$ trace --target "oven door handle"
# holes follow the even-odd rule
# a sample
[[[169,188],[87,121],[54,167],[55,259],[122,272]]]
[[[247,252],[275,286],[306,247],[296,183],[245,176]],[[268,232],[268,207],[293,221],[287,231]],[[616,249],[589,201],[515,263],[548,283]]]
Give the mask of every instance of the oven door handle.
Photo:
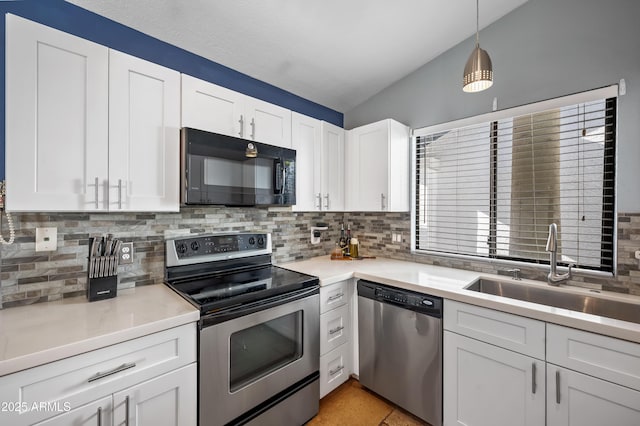
[[[250,303],[234,306],[204,315],[200,320],[200,329],[211,326],[259,311],[263,311],[272,308],[289,303],[315,295],[319,293],[319,284],[312,287],[299,290],[270,298],[257,301]]]

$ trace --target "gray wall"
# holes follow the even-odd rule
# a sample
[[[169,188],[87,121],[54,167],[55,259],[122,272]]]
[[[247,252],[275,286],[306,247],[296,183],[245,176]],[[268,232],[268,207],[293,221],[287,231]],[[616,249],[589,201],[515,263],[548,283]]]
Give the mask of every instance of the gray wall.
[[[527,3],[480,32],[480,45],[490,53],[494,69],[494,86],[484,92],[473,94],[464,93],[461,88],[462,71],[474,44],[472,37],[451,49],[357,107],[345,113],[345,128],[349,129],[385,118],[392,118],[416,128],[490,112],[493,98],[498,97],[498,108],[502,109],[610,85],[616,83],[622,78],[626,79],[627,94],[619,98],[618,133],[618,212],[640,212],[640,198],[636,183],[640,181],[640,16],[640,0],[529,0]]]

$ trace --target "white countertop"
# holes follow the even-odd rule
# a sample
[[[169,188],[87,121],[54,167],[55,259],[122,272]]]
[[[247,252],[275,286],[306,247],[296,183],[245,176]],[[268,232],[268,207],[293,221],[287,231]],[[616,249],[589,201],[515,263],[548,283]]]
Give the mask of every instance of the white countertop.
[[[199,320],[199,311],[163,284],[132,288],[119,291],[115,298],[89,303],[85,297],[77,297],[56,301],[0,310],[0,376],[132,339]]]
[[[346,261],[342,260],[331,260],[328,255],[307,260],[277,265],[285,268],[319,277],[321,287],[355,277],[458,301],[485,307],[601,334],[640,343],[640,324],[617,320],[513,299],[465,290],[464,287],[481,277],[495,278],[509,281],[508,277],[423,264],[382,258]],[[624,295],[611,292],[602,292],[595,294],[585,289],[567,286],[561,286],[553,289],[558,291],[586,293],[592,296],[638,303],[638,311],[640,316],[640,297]],[[522,279],[522,284],[549,286],[545,283]]]

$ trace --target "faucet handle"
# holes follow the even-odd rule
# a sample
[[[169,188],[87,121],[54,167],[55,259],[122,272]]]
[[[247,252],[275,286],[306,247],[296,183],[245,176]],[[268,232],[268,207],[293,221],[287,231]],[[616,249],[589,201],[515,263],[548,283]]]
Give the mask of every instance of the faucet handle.
[[[511,269],[507,269],[499,271],[498,270],[498,274],[502,275],[506,275],[506,274],[503,273],[509,273],[512,274],[511,277],[514,280],[521,280],[521,270],[518,268],[513,268]],[[502,273],[504,274],[500,274],[500,272],[504,272]]]

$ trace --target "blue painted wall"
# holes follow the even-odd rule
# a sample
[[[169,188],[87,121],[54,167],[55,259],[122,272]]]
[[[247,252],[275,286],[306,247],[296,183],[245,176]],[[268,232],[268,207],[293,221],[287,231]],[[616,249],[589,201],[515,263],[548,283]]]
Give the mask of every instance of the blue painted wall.
[[[5,13],[11,13],[124,52],[245,94],[342,127],[343,123],[343,114],[273,86],[169,44],[91,12],[61,0],[27,0],[23,1],[0,1],[0,50],[0,133],[0,180],[5,179],[5,49]]]

